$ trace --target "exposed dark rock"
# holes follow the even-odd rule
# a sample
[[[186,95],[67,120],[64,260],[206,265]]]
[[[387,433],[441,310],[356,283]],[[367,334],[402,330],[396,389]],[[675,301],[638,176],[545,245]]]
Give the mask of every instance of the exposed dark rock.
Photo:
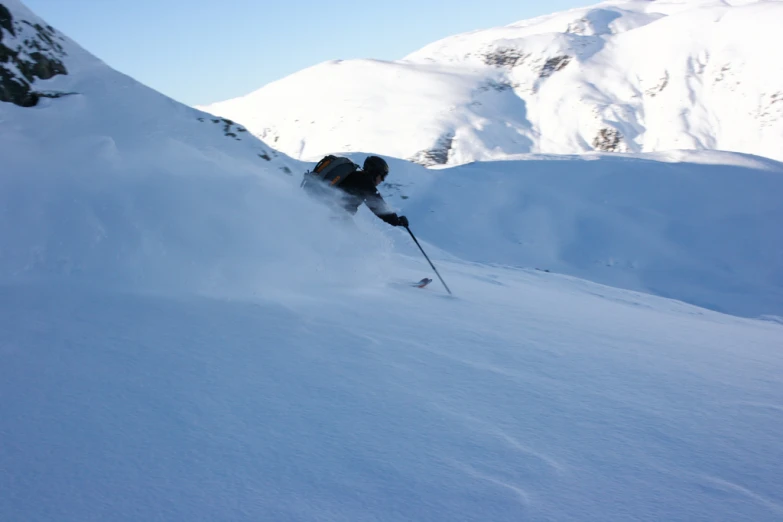
[[[774,124],[782,119],[783,119],[783,91],[778,91],[773,93],[766,93],[763,95],[759,104],[758,115],[760,124],[764,127]]]
[[[216,124],[221,123],[223,124],[223,131],[225,136],[233,138],[238,141],[242,139],[238,137],[238,133],[248,132],[246,128],[242,127],[231,120],[226,118],[212,118],[211,121]],[[202,122],[206,121],[203,117],[199,117],[198,120]]]
[[[67,74],[67,69],[60,59],[65,56],[64,48],[55,40],[57,33],[49,26],[45,27],[25,21],[20,22],[35,30],[35,35],[25,40],[15,48],[6,40],[4,30],[14,37],[19,34],[14,26],[14,21],[10,11],[0,3],[0,101],[13,103],[23,107],[31,107],[36,105],[41,97],[56,98],[70,93],[51,93],[43,94],[35,91],[31,85],[38,79],[46,80],[58,75]]]
[[[726,76],[731,74],[731,64],[727,64],[722,67],[718,73],[715,78],[715,82],[719,82],[725,80]]]
[[[667,85],[668,85],[669,77],[668,71],[666,71],[663,77],[659,80],[658,84],[651,88],[646,90],[645,93],[651,97],[655,97],[658,93],[662,92]]]
[[[271,157],[265,152],[261,154],[258,154],[258,156],[267,161],[271,161]]]
[[[551,76],[553,73],[562,69],[571,61],[571,57],[567,55],[561,55],[548,59],[544,64],[541,69],[539,76],[543,78]]]
[[[530,55],[523,52],[517,49],[511,48],[499,48],[481,56],[485,64],[498,67],[514,67],[523,63]]]
[[[27,82],[21,81],[10,71],[0,64],[0,101],[6,102],[10,102],[23,107],[31,107],[36,106],[39,100],[39,96],[32,90]]]
[[[0,4],[0,28],[4,29],[9,32],[12,36],[16,35],[13,25],[13,19],[11,15],[9,10],[2,4]],[[0,43],[3,38],[1,30],[0,33]]]
[[[226,137],[232,137],[236,138],[238,136],[233,132],[231,132],[231,128],[234,123],[233,121],[225,118],[221,118],[223,119],[221,120],[224,124],[223,130]]]
[[[594,139],[592,145],[597,150],[608,152],[619,152],[622,141],[622,136],[617,129],[611,128],[603,128],[599,130],[598,134]]]
[[[30,83],[37,78],[46,80],[60,74],[67,74],[67,71],[63,63],[58,60],[50,58],[39,52],[34,52],[29,55],[33,62],[21,61],[18,64],[20,71]]]
[[[441,164],[447,164],[450,152],[453,145],[454,133],[447,133],[440,137],[433,148],[421,151],[413,155],[409,160],[416,163],[426,166]]]
[[[55,40],[57,33],[52,27],[47,25],[45,28],[39,24],[33,24],[28,21],[24,20],[21,22],[36,30],[36,37],[31,40],[25,40],[25,45],[40,51],[46,51],[51,50],[61,55],[65,54],[63,47]],[[58,38],[62,40],[62,36]]]
[[[500,82],[493,80],[489,80],[477,88],[477,92],[486,92],[492,90],[497,92],[501,92],[513,89],[513,87],[510,83],[506,82]]]

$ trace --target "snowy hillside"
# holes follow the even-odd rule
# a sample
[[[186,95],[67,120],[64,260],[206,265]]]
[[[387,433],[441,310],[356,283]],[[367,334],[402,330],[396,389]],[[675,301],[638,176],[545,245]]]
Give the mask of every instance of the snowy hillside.
[[[0,518],[2,522],[344,520],[410,521],[627,520],[776,520],[783,517],[783,383],[781,272],[783,168],[778,162],[733,154],[699,154],[544,156],[434,170],[396,159],[383,194],[402,210],[456,296],[450,298],[437,282],[422,290],[407,283],[433,273],[407,234],[375,219],[365,208],[346,226],[297,187],[304,164],[277,153],[234,124],[183,106],[108,68],[15,1],[0,0],[5,73],[0,114]],[[736,317],[637,290],[669,295],[749,317]]]
[[[176,249],[194,248],[202,257],[205,246],[197,235],[170,240],[185,227],[196,231],[200,216],[209,215],[210,196],[234,189],[238,208],[264,177],[274,181],[300,170],[298,163],[283,156],[250,135],[244,127],[182,105],[113,70],[49,26],[16,0],[1,0],[3,52],[15,58],[0,64],[3,93],[23,90],[25,95],[0,102],[0,191],[4,194],[6,218],[0,224],[4,247],[0,255],[0,268],[4,276],[21,277],[30,272],[68,273],[75,275],[93,270],[101,270],[109,281],[130,277],[140,283],[154,277],[149,264],[142,265],[140,259],[154,258],[158,269],[160,261],[173,263],[171,256]],[[47,79],[25,77],[23,70],[39,70],[34,61],[47,45],[56,48],[59,74]],[[247,241],[227,224],[221,241]],[[231,187],[222,183],[229,177],[243,179],[249,188]],[[185,275],[190,263],[181,258],[177,276]],[[171,213],[177,220],[163,224],[159,212]],[[219,245],[209,247],[216,261],[220,258]],[[147,210],[142,223],[134,221],[142,208]],[[184,197],[203,191],[203,201]],[[66,217],[74,202],[85,203]],[[36,28],[48,28],[37,37]],[[201,183],[181,183],[198,178]],[[79,241],[62,241],[65,236]],[[165,277],[171,283],[173,273]]]
[[[783,203],[783,163],[727,153],[684,152],[635,155],[535,156],[516,161],[480,162],[464,166],[430,170],[393,160],[391,185],[385,188],[391,202],[412,218],[418,230],[443,250],[466,261],[548,270],[619,287],[670,297],[723,312],[755,317],[766,314],[783,315]]]
[[[0,286],[0,434],[0,487],[0,520],[11,522],[108,520],[136,522],[140,520],[237,521],[280,520],[474,521],[563,520],[774,521],[783,518],[783,473],[780,434],[783,429],[783,325],[726,316],[673,302],[533,272],[446,263],[441,266],[461,296],[450,300],[434,289],[376,287],[310,288],[307,296],[263,294],[261,299],[212,299],[183,295],[170,298],[99,290],[73,285]]]
[[[183,149],[192,148],[198,157],[190,158],[199,165],[234,160],[240,169],[285,168],[284,161],[257,139],[249,137],[245,128],[230,121],[213,117],[178,103],[111,69],[36,16],[17,0],[3,0],[0,4],[0,99],[2,110],[2,144],[10,149],[35,147],[25,159],[40,159],[47,155],[57,155],[47,147],[65,150],[73,160],[83,161],[103,172],[119,167],[123,159],[129,163],[146,161],[160,151],[172,156],[186,156]],[[1,161],[13,161],[15,156],[4,156]],[[161,163],[153,168],[166,169],[168,165]]]
[[[239,98],[202,107],[209,112],[240,121],[254,133],[290,156],[311,160],[329,152],[370,150],[427,164],[496,160],[526,152],[572,154],[595,150],[625,152],[662,151],[674,149],[720,149],[783,159],[783,63],[774,56],[783,45],[783,3],[776,1],[655,1],[612,1],[500,27],[455,36],[432,44],[399,61],[356,60],[327,62],[302,71]]]

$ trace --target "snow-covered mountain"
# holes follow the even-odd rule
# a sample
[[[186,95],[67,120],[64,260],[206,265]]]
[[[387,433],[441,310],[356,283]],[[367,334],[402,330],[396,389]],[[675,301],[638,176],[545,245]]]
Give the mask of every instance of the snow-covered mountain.
[[[4,0],[0,6],[0,100],[4,116],[2,130],[4,140],[18,140],[20,148],[29,137],[37,147],[43,136],[58,148],[71,149],[75,158],[91,147],[100,154],[82,160],[99,162],[123,154],[131,156],[131,151],[121,150],[122,145],[136,147],[153,147],[152,151],[185,146],[199,148],[198,155],[204,155],[211,147],[202,147],[203,143],[219,138],[216,142],[224,146],[223,154],[253,158],[251,164],[286,169],[277,153],[258,140],[249,136],[245,128],[227,119],[216,118],[178,103],[110,68],[38,17],[17,0]],[[118,128],[127,137],[133,136],[133,140],[119,140],[116,136]],[[183,134],[191,143],[174,143]]]
[[[248,192],[222,184],[226,178],[244,179],[251,189],[265,176],[273,181],[299,170],[298,163],[266,146],[242,127],[226,119],[217,118],[177,102],[112,69],[38,18],[17,0],[0,1],[0,165],[4,218],[0,223],[3,248],[0,254],[0,270],[5,278],[17,278],[32,273],[72,274],[103,273],[107,281],[149,281],[154,278],[150,267],[172,257],[176,248],[205,248],[198,237],[173,239],[170,235],[197,224],[201,212],[209,212],[209,191],[238,190],[236,205],[241,206]],[[162,224],[158,213],[170,213],[182,222]],[[224,240],[246,241],[227,225]],[[202,202],[185,196],[209,188]],[[134,209],[148,209],[142,225]],[[191,263],[184,259],[179,274],[184,274]],[[157,259],[157,263],[143,262],[147,255]],[[219,260],[219,247],[212,247],[214,257]],[[172,282],[177,274],[172,272],[164,278]]]
[[[435,170],[390,157],[393,174],[382,188],[390,203],[401,209],[455,296],[448,296],[436,282],[421,290],[407,283],[433,273],[406,232],[377,221],[365,208],[346,226],[297,187],[304,164],[276,152],[235,124],[186,107],[111,69],[13,0],[0,0],[4,100],[0,104],[0,518],[3,522],[185,520],[191,521],[324,520],[774,520],[783,516],[783,416],[781,292],[783,165],[773,160],[728,153],[678,153],[533,157]]]
[[[353,60],[322,63],[265,86],[249,95],[203,107],[206,111],[241,121],[250,131],[291,156],[311,160],[329,152],[370,150],[427,164],[494,160],[520,153],[580,153],[592,150],[626,152],[661,151],[675,149],[714,149],[744,152],[783,160],[783,63],[775,56],[783,45],[783,3],[778,1],[716,0],[610,1],[492,29],[458,35],[436,42],[398,61]]]

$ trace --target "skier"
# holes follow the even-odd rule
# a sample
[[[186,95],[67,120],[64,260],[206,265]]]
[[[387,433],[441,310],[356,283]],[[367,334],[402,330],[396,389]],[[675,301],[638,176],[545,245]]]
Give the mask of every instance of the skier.
[[[322,193],[321,187],[326,183],[337,190],[339,196],[337,205],[350,215],[354,215],[358,210],[359,206],[363,203],[378,217],[392,226],[408,227],[409,223],[405,216],[399,216],[390,209],[376,188],[385,180],[389,172],[389,166],[385,160],[377,156],[369,156],[365,159],[362,170],[347,159],[328,156],[317,165],[313,172],[321,173],[319,166],[325,163],[324,172],[328,172],[326,179],[308,179],[313,173],[307,172],[303,184],[304,188],[312,187],[309,191],[314,194]]]
[[[354,215],[361,204],[365,203],[374,214],[390,225],[405,227],[410,235],[442,282],[449,294],[452,293],[409,228],[408,219],[404,216],[399,216],[390,209],[376,188],[385,180],[389,172],[389,165],[379,156],[367,156],[361,169],[347,158],[328,155],[318,162],[312,171],[305,171],[301,185],[312,196],[323,200],[345,211],[345,216]],[[412,285],[422,289],[433,281],[429,278],[424,278]]]

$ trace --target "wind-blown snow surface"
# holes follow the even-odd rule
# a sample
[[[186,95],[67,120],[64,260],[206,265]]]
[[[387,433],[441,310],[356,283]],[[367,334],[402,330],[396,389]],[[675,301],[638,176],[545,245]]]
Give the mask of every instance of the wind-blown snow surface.
[[[656,1],[606,2],[496,28],[457,35],[432,44],[398,61],[356,60],[326,62],[267,85],[246,96],[203,107],[206,111],[236,119],[280,150],[297,158],[313,160],[328,152],[370,150],[427,164],[503,159],[512,154],[532,152],[570,154],[596,150],[626,152],[663,151],[673,149],[713,149],[739,151],[783,160],[783,62],[773,58],[782,45],[780,27],[783,23],[783,4],[777,1]]]
[[[629,227],[672,248],[677,238],[654,229],[677,223],[699,230],[706,223],[685,208],[712,212],[734,242],[743,222],[752,229],[777,216],[765,197],[779,196],[778,163],[724,156],[725,166],[697,165],[717,158],[711,155],[683,157],[684,165],[633,158],[564,159],[552,168],[552,185],[543,182],[543,158],[438,171],[393,161],[396,185],[383,188],[404,210],[457,297],[448,297],[436,282],[423,291],[404,284],[429,274],[429,267],[403,232],[386,226],[363,209],[352,226],[335,221],[326,209],[306,198],[282,168],[300,171],[302,166],[235,132],[124,77],[66,41],[68,75],[40,85],[79,93],[25,109],[0,103],[0,518],[4,522],[123,520],[775,520],[783,517],[783,453],[778,439],[783,427],[783,324],[730,316],[668,299],[599,285],[564,275],[485,263],[512,263],[514,234],[489,225],[480,239],[474,226],[507,223],[512,206],[496,200],[497,215],[472,217],[457,210],[472,204],[468,194],[529,194],[545,217],[562,209],[555,197],[573,198],[559,232],[591,216],[599,225],[622,229],[613,218],[631,195],[648,194],[642,217],[627,214]],[[486,168],[493,183],[506,177],[513,190],[473,184],[475,168]],[[662,209],[658,198],[666,186],[681,186],[684,199]],[[709,258],[695,247],[678,258],[705,269]],[[753,249],[777,248],[779,235],[762,244],[759,233],[748,236]],[[602,212],[595,197],[604,183],[616,183]],[[758,265],[739,254],[729,260],[756,270],[772,256],[767,249]],[[638,178],[618,178],[622,162],[638,171]],[[28,16],[20,5],[4,1],[16,16]],[[584,179],[570,178],[568,166],[585,171]],[[715,190],[696,200],[693,187]],[[538,177],[531,186],[515,170]],[[460,226],[474,248],[456,238]],[[637,179],[644,187],[638,192],[625,184]],[[654,191],[650,179],[658,174],[662,186]],[[621,252],[645,252],[627,243]]]
[[[54,285],[0,286],[0,345],[1,519],[5,521],[164,520],[779,520],[783,515],[783,475],[780,433],[783,428],[782,325],[726,316],[669,301],[544,274],[445,263],[442,268],[462,297],[448,300],[435,289],[361,287],[252,301],[139,295]]]

